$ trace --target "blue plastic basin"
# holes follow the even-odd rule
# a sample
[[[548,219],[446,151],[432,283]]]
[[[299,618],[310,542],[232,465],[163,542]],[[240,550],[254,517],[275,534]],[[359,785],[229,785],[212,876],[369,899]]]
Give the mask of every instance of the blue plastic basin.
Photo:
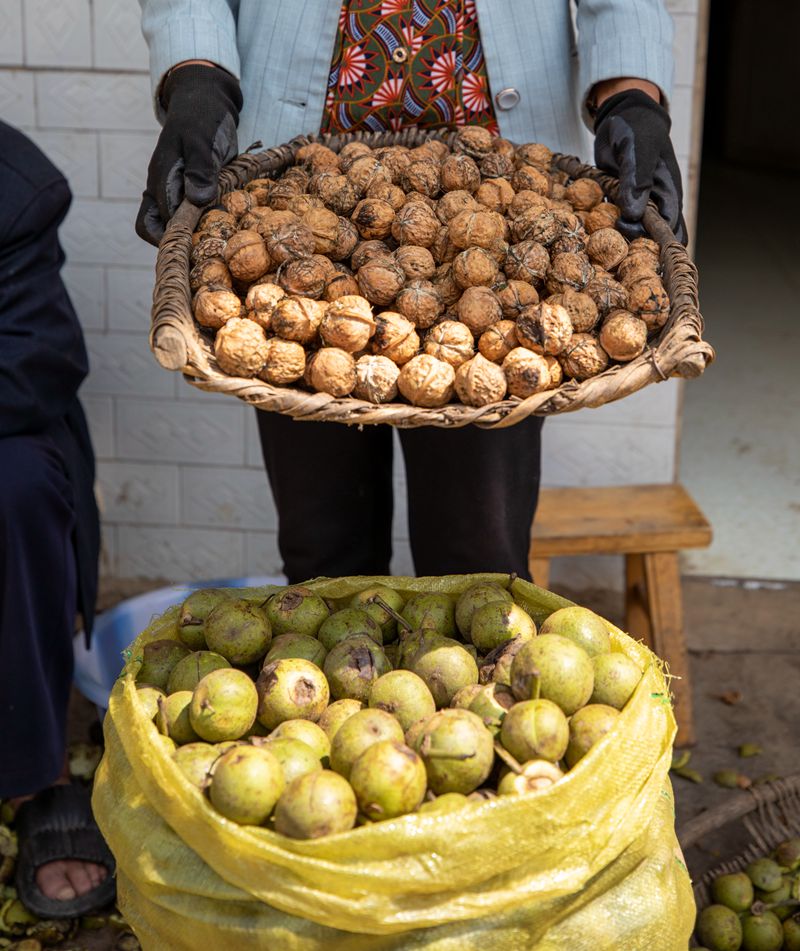
[[[87,650],[82,632],[74,640],[74,655],[75,663],[74,682],[79,691],[103,712],[107,709],[109,694],[123,667],[122,653],[149,624],[155,618],[172,606],[181,603],[194,589],[208,587],[249,587],[286,584],[283,577],[252,576],[240,578],[207,580],[173,585],[153,590],[121,602],[111,609],[98,616],[93,630],[91,648]]]

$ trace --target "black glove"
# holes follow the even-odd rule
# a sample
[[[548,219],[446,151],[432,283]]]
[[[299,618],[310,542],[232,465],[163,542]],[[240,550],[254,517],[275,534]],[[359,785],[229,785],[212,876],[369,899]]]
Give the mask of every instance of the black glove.
[[[157,246],[164,233],[165,226],[185,196],[192,203],[202,207],[214,201],[218,191],[217,177],[220,169],[238,154],[236,128],[243,99],[238,81],[222,68],[192,64],[175,69],[168,76],[164,84],[161,97],[166,113],[164,124],[148,168],[147,184],[136,220],[136,232],[140,237]]]
[[[670,226],[679,242],[686,244],[687,234],[682,212],[682,188],[680,172],[670,138],[671,120],[666,110],[643,91],[634,89],[618,93],[602,103],[595,117],[595,164],[601,169],[619,178],[618,204],[622,213],[616,225],[629,240],[646,234],[641,219],[648,201],[653,199],[661,215]]]

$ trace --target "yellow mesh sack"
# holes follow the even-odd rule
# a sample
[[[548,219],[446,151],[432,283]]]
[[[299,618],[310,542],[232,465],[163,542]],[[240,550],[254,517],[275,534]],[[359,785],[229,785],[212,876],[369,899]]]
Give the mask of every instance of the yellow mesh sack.
[[[453,815],[414,814],[315,841],[294,841],[262,828],[237,826],[217,813],[154,740],[155,730],[139,702],[134,681],[145,642],[176,635],[177,606],[152,623],[132,645],[126,667],[113,690],[105,723],[106,751],[95,781],[93,803],[97,820],[118,862],[118,904],[146,951],[195,951],[199,948],[245,951],[397,951],[420,948],[448,951],[685,951],[696,914],[689,877],[675,836],[673,798],[668,776],[675,725],[662,666],[647,648],[610,625],[614,650],[625,652],[645,669],[643,678],[615,726],[563,780],[546,791],[470,804]],[[508,583],[508,576],[477,575],[436,578],[366,578],[319,579],[308,585],[325,598],[343,599],[373,584],[386,582],[406,594],[431,590],[457,594],[480,579]],[[538,621],[570,602],[517,579],[510,589]],[[245,589],[245,596],[262,600],[275,589]]]

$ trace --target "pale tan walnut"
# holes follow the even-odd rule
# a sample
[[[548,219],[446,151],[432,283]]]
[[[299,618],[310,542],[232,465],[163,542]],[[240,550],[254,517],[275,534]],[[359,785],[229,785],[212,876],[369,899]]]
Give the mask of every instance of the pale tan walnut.
[[[412,322],[418,328],[423,329],[432,326],[444,310],[445,306],[440,294],[435,285],[427,280],[414,280],[407,283],[397,294],[394,305],[397,311]]]
[[[493,136],[485,127],[470,125],[459,127],[453,149],[457,152],[462,152],[478,160],[493,150]]]
[[[220,258],[207,258],[194,266],[190,272],[190,290],[194,293],[201,287],[208,284],[215,284],[227,287],[232,287],[232,277],[224,261]]]
[[[588,379],[599,374],[607,368],[609,359],[607,354],[594,335],[586,333],[577,333],[572,336],[564,351],[558,356],[565,376],[580,381]]]
[[[217,332],[214,342],[215,357],[221,370],[231,376],[254,378],[264,365],[267,353],[267,342],[264,331],[260,325],[246,318],[234,317],[227,321]]]
[[[272,312],[271,323],[272,332],[283,339],[290,340],[303,344],[310,344],[317,340],[318,332],[326,310],[326,303],[305,297],[284,297],[276,303]]]
[[[260,283],[252,285],[248,291],[245,302],[246,316],[257,323],[266,331],[271,330],[272,314],[277,303],[285,297],[285,291],[275,283]]]
[[[597,263],[606,270],[613,271],[628,254],[628,244],[625,238],[612,227],[596,230],[589,236],[586,247],[589,258]]]
[[[486,210],[463,211],[450,220],[448,227],[449,238],[455,246],[462,249],[474,247],[489,248],[503,238],[503,228],[493,213]]]
[[[516,280],[509,280],[494,288],[501,305],[503,317],[515,320],[525,307],[539,302],[539,295],[535,287],[526,281]]]
[[[225,253],[225,261],[233,277],[237,280],[245,282],[253,282],[265,274],[270,268],[270,258],[264,240],[257,231],[239,231],[227,242]]]
[[[644,350],[647,340],[648,328],[644,321],[630,312],[621,310],[611,312],[604,321],[599,334],[599,340],[601,345],[611,358],[620,362],[628,362],[639,356]]]
[[[479,353],[457,368],[454,385],[456,394],[463,404],[471,406],[483,406],[500,401],[505,397],[507,390],[507,382],[505,374],[501,367],[485,358]]]
[[[513,161],[514,156],[516,152],[516,147],[513,142],[500,136],[492,136],[492,151],[507,157]]]
[[[372,154],[372,149],[366,143],[355,141],[345,144],[338,153],[340,169],[345,173],[358,158]]]
[[[381,240],[390,236],[396,212],[388,202],[375,198],[366,198],[357,203],[351,218],[363,240]]]
[[[616,222],[620,215],[620,210],[615,204],[608,202],[602,202],[585,214],[584,223],[586,230],[589,234],[601,229],[614,227]]]
[[[502,318],[503,314],[502,306],[497,294],[489,286],[470,286],[465,289],[456,306],[459,319],[475,336],[479,336],[491,326]]]
[[[438,201],[436,208],[436,215],[443,224],[447,224],[457,215],[464,211],[475,211],[480,210],[479,204],[471,194],[462,190],[456,190],[445,193]]]
[[[661,328],[666,322],[669,316],[670,306],[670,300],[660,278],[656,277],[645,277],[632,284],[628,291],[628,297],[627,308],[630,312],[643,320],[649,333]]]
[[[376,256],[371,258],[356,271],[356,279],[362,295],[371,303],[384,306],[392,302],[405,283],[405,274],[392,257],[380,257]]]
[[[192,249],[190,259],[193,266],[212,258],[224,258],[225,249],[227,244],[225,239],[217,237],[205,237],[198,241]]]
[[[355,398],[378,404],[390,402],[396,397],[398,392],[397,383],[400,371],[399,367],[387,357],[379,355],[362,355],[356,362],[355,368],[356,376],[356,383],[353,393]]]
[[[338,217],[337,231],[333,248],[329,253],[330,258],[334,261],[343,261],[349,258],[359,243],[359,235],[356,226],[348,218]]]
[[[629,273],[636,270],[645,269],[658,272],[660,262],[658,256],[643,248],[635,249],[629,249],[628,254],[618,267],[618,272],[620,276],[626,278]]]
[[[342,270],[337,270],[335,274],[330,278],[326,284],[325,291],[323,296],[326,301],[331,302],[343,296],[354,295],[359,295],[359,288],[356,280],[353,274],[346,267],[341,266]]]
[[[545,301],[525,308],[516,321],[516,329],[517,337],[521,345],[540,354],[555,355],[562,351],[572,336],[573,330],[569,314],[563,306]]]
[[[502,177],[497,177],[485,181],[480,185],[475,194],[477,202],[489,210],[505,214],[516,194],[508,180]]]
[[[450,234],[448,226],[442,226],[438,231],[434,240],[430,246],[430,250],[436,264],[448,263],[452,262],[461,249],[455,246],[450,239]]]
[[[403,190],[397,185],[379,179],[378,181],[371,183],[366,192],[366,197],[382,200],[389,204],[396,213],[406,203],[406,196]]]
[[[547,389],[552,389],[560,386],[563,381],[563,371],[560,363],[557,357],[548,355],[545,355],[544,358],[547,363],[550,373],[550,385]]]
[[[475,343],[473,336],[468,327],[460,321],[444,320],[431,328],[426,335],[423,346],[424,352],[441,360],[456,368],[474,356]]]
[[[494,151],[480,159],[479,168],[483,180],[499,178],[508,179],[513,175],[514,167],[513,158],[509,155],[499,152]]]
[[[519,342],[516,335],[516,324],[514,320],[506,319],[501,319],[486,330],[480,337],[478,344],[479,351],[485,358],[495,363],[501,363],[510,351],[519,346]]]
[[[327,305],[320,329],[320,335],[327,346],[339,348],[350,353],[361,351],[366,347],[376,328],[376,324],[369,301],[361,295],[339,297]]]
[[[303,223],[311,232],[315,240],[314,252],[322,254],[331,254],[336,246],[337,238],[339,234],[340,218],[335,213],[324,207],[314,207],[307,211],[302,218]]]
[[[317,209],[326,209],[324,204],[319,197],[311,194],[304,193],[294,196],[288,200],[286,209],[292,212],[301,220],[311,211]]]
[[[266,244],[269,256],[275,263],[279,265],[298,258],[310,257],[315,251],[316,239],[308,226],[299,221],[284,224],[275,229],[267,239]]]
[[[550,388],[551,375],[547,362],[543,356],[523,346],[518,346],[509,352],[502,363],[502,370],[506,378],[508,389],[508,393],[512,396],[523,399]]]
[[[394,220],[391,231],[392,237],[401,245],[411,245],[428,248],[432,245],[440,228],[440,222],[435,213],[426,205],[420,202],[415,202],[403,206],[398,212]]]
[[[567,252],[553,256],[546,280],[546,287],[551,294],[562,293],[567,288],[582,291],[594,275],[594,268],[588,257],[582,253],[571,253]]]
[[[591,331],[597,325],[599,318],[598,308],[594,300],[587,294],[568,287],[560,294],[547,298],[547,302],[553,304],[559,304],[567,310],[575,333],[581,333]]]
[[[420,345],[419,337],[412,322],[401,314],[395,312],[385,311],[376,315],[376,329],[371,341],[371,349],[374,354],[386,357],[398,365],[403,365],[418,353]]]
[[[434,408],[442,406],[449,402],[453,394],[455,375],[455,371],[451,365],[428,354],[421,354],[414,357],[403,366],[398,378],[398,390],[413,405],[426,408]]]
[[[634,254],[641,252],[647,253],[653,256],[658,261],[660,257],[660,247],[657,242],[652,239],[645,237],[638,237],[630,242],[630,252]]]
[[[244,190],[252,195],[253,199],[258,206],[263,206],[267,205],[269,197],[269,192],[274,181],[266,178],[259,178],[252,180],[245,184]]]
[[[389,146],[374,150],[374,154],[389,172],[393,183],[397,187],[402,179],[403,174],[412,160],[410,151],[407,147],[401,146]]]
[[[524,212],[533,209],[537,209],[540,211],[547,211],[551,209],[551,204],[549,199],[531,190],[524,190],[516,192],[508,208],[508,215],[513,220]]]
[[[317,300],[322,297],[329,275],[328,267],[313,257],[308,257],[288,261],[280,266],[277,273],[277,282],[287,294],[307,297]]]
[[[226,212],[230,213],[237,220],[244,214],[252,208],[256,203],[252,193],[238,189],[227,193],[221,197],[220,203]]]
[[[509,279],[525,281],[535,286],[543,281],[550,266],[550,258],[546,248],[537,242],[529,241],[523,241],[509,246],[504,265],[504,272]]]
[[[391,184],[392,180],[391,174],[373,154],[358,157],[347,170],[346,175],[348,181],[358,196],[363,198],[368,187],[378,181],[385,181]]]
[[[562,169],[558,168],[551,168],[550,172],[554,182],[566,186],[570,179],[569,173]]]
[[[420,160],[411,162],[403,174],[401,184],[406,192],[415,191],[419,192],[423,195],[433,198],[437,196],[441,190],[440,167],[435,161]]]
[[[303,377],[306,367],[306,352],[302,345],[294,341],[285,340],[279,337],[272,337],[267,342],[267,349],[264,365],[258,374],[259,378],[273,385],[288,385],[297,381]]]
[[[545,246],[552,244],[559,236],[562,230],[561,225],[551,211],[531,207],[522,212],[513,220],[512,233],[516,241],[533,240]]]
[[[307,164],[316,169],[333,167],[338,169],[339,163],[339,157],[334,151],[320,143],[313,142],[303,146],[296,152],[296,162]]]
[[[392,256],[393,252],[385,242],[377,240],[368,240],[366,241],[360,241],[352,251],[350,264],[353,270],[356,271],[370,260],[377,257],[383,258]]]
[[[441,186],[443,191],[463,190],[474,194],[481,182],[481,173],[474,159],[464,153],[457,153],[447,157],[442,163],[440,171]]]
[[[585,293],[589,295],[596,304],[600,317],[607,315],[613,309],[626,309],[628,305],[628,292],[625,287],[610,275],[596,272],[593,278],[585,287]]]
[[[460,297],[462,290],[456,282],[453,272],[453,268],[451,263],[443,263],[437,269],[433,282],[445,306],[449,307],[455,304]]]
[[[515,152],[515,162],[519,165],[529,165],[546,172],[549,172],[552,162],[552,151],[546,146],[539,143],[528,143],[518,147]]]
[[[194,316],[198,323],[205,327],[213,329],[219,329],[229,320],[242,315],[242,303],[238,296],[231,290],[224,286],[211,284],[201,288],[194,297],[193,306]]]
[[[406,244],[398,248],[394,253],[394,257],[397,263],[403,270],[408,280],[430,280],[436,272],[436,264],[429,248]]]
[[[230,238],[237,229],[237,219],[230,213],[222,209],[211,209],[202,215],[198,223],[196,230],[209,237],[220,237],[226,240]]]
[[[552,189],[552,180],[549,174],[531,165],[525,164],[518,167],[513,174],[511,180],[512,187],[517,191],[532,191],[543,196],[549,196]]]
[[[553,200],[560,201],[565,200],[566,186],[560,183],[554,181],[551,190],[551,197]]]
[[[327,207],[338,215],[347,216],[351,214],[358,202],[359,196],[354,188],[345,175],[325,174],[318,179],[314,184],[315,193],[320,197]]]
[[[337,398],[349,395],[355,387],[357,382],[355,365],[355,361],[351,353],[336,347],[324,347],[319,350],[309,359],[306,371],[305,378],[309,385],[318,392],[324,392]]]
[[[454,258],[452,265],[454,278],[459,287],[463,289],[473,286],[492,286],[496,280],[498,273],[498,265],[492,255],[482,247],[469,247]]]
[[[576,210],[589,211],[603,201],[604,195],[602,187],[595,181],[589,178],[577,178],[568,186],[565,195],[566,199]]]
[[[660,279],[657,271],[653,268],[637,261],[629,263],[631,259],[627,258],[618,266],[615,277],[627,290],[640,280],[647,279]]]

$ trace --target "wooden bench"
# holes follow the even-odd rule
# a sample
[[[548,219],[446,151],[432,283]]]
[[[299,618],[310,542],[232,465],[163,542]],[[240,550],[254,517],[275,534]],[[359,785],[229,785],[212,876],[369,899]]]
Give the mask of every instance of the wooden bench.
[[[678,730],[676,745],[686,746],[694,744],[694,735],[687,651],[683,620],[678,554],[681,549],[709,546],[712,536],[711,527],[701,511],[680,484],[590,488],[554,488],[542,490],[532,530],[529,567],[535,583],[543,587],[549,586],[549,562],[552,557],[592,554],[621,554],[625,556],[625,601],[627,630],[633,636],[644,640],[658,656],[665,660],[676,679],[671,682]]]

